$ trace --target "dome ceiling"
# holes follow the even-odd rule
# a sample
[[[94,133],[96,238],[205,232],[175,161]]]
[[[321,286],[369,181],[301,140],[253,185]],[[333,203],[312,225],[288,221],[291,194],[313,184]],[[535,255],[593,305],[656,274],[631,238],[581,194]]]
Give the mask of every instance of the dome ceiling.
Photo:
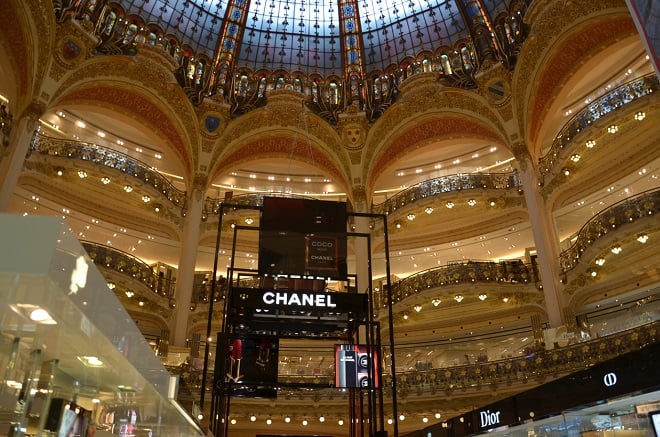
[[[342,76],[349,71],[365,73],[384,70],[408,57],[414,57],[424,51],[432,52],[440,47],[452,48],[456,43],[469,37],[469,28],[466,24],[466,18],[485,24],[507,10],[504,0],[342,0],[338,1],[308,0],[126,0],[121,3],[129,20],[143,21],[146,26],[156,26],[166,35],[175,37],[194,55],[217,60],[216,56],[232,58],[236,69],[277,71],[281,69],[325,76]]]

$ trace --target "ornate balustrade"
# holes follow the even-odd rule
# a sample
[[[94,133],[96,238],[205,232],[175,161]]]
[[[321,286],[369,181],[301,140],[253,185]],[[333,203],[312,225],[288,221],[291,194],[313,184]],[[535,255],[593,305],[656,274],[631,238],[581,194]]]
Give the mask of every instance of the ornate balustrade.
[[[466,190],[521,190],[522,184],[516,171],[509,173],[486,173],[460,174],[445,176],[425,181],[404,190],[398,193],[391,198],[380,204],[374,206],[372,212],[378,214],[390,214],[394,212],[399,208],[430,197],[450,192]]]
[[[397,372],[397,393],[403,397],[416,395],[421,396],[445,395],[470,391],[495,390],[499,387],[526,383],[531,380],[541,382],[548,377],[574,372],[625,353],[640,349],[658,342],[659,321],[653,322],[611,335],[548,350],[543,349],[530,352],[524,356],[442,368]],[[277,396],[320,399],[342,399],[343,394],[333,388],[310,391],[295,386],[307,384],[334,385],[334,375],[280,375],[278,381],[282,383],[282,387]],[[169,370],[180,375],[193,390],[200,390],[201,370],[193,369],[190,365],[186,364]],[[384,371],[384,390],[387,395],[391,390],[391,377]]]
[[[638,220],[651,217],[659,212],[660,200],[660,190],[651,190],[619,202],[600,212],[589,220],[578,232],[574,243],[560,254],[560,265],[563,272],[567,272],[576,267],[583,252],[600,238],[620,227]]]
[[[120,273],[126,275],[132,279],[139,281],[159,295],[171,299],[174,297],[175,282],[158,276],[152,267],[134,256],[110,247],[90,242],[82,241],[81,243],[94,263],[104,269],[109,269]]]
[[[125,154],[90,143],[65,139],[60,139],[42,135],[37,132],[34,136],[29,153],[37,153],[57,157],[80,160],[107,167],[124,173],[152,187],[176,207],[184,208],[186,203],[186,192],[179,190],[164,176],[146,164]]]
[[[393,284],[392,285],[392,299],[394,304],[408,297],[422,292],[427,289],[451,285],[481,282],[494,283],[535,283],[540,280],[533,264],[525,264],[518,259],[498,262],[482,261],[471,261],[456,263],[419,272]],[[387,299],[381,299],[383,307],[387,307]]]
[[[590,125],[604,116],[644,97],[660,89],[660,83],[656,75],[652,74],[632,81],[617,88],[591,103],[571,118],[564,126],[553,142],[547,153],[539,159],[539,169],[542,178],[549,174],[560,157],[561,151],[570,145],[575,136]]]

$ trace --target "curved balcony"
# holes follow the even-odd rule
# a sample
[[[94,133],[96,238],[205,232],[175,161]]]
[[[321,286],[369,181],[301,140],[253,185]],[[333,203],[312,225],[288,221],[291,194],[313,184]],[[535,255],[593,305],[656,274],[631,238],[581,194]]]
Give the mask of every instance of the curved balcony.
[[[505,283],[516,284],[535,283],[539,281],[538,273],[534,264],[525,264],[519,260],[499,261],[501,262],[481,261],[469,261],[451,264],[419,272],[393,284],[392,285],[392,303],[397,303],[408,297],[422,292],[428,289],[451,285],[472,284],[477,282],[490,283]],[[381,299],[382,307],[387,307],[387,299]]]
[[[32,141],[29,154],[34,152],[45,155],[84,161],[119,171],[150,186],[158,192],[174,206],[184,210],[186,202],[186,192],[177,189],[168,179],[146,164],[127,155],[92,143],[49,137],[36,132]]]
[[[460,174],[445,176],[425,181],[415,185],[400,192],[384,202],[372,208],[372,212],[378,214],[392,214],[398,209],[424,199],[450,192],[466,190],[502,190],[509,191],[514,189],[518,191],[522,189],[522,183],[516,171],[509,173],[486,173]]]
[[[155,273],[153,268],[139,259],[131,255],[108,246],[100,245],[92,242],[80,241],[94,263],[102,269],[110,269],[126,276],[132,280],[140,282],[157,294],[170,299],[174,299],[175,282],[159,276]]]
[[[501,387],[512,387],[524,385],[529,382],[542,383],[545,379],[574,372],[625,353],[641,349],[657,342],[660,322],[655,321],[610,335],[551,349],[533,350],[522,356],[490,361],[478,362],[463,365],[396,372],[397,382],[397,395],[403,398],[415,396],[437,402],[438,392],[456,397],[480,394],[488,396]],[[341,402],[346,394],[334,388],[328,388],[334,384],[334,375],[279,375],[278,380],[282,385],[278,391],[278,398],[283,399],[295,398],[302,400],[311,399]],[[189,387],[195,390],[200,390],[201,370],[194,369],[188,363],[179,367],[169,368],[171,372],[181,375]],[[383,373],[383,385],[385,396],[391,395],[391,379],[385,366]],[[329,387],[312,390],[295,386],[311,384]],[[236,408],[241,409],[237,403]]]
[[[624,225],[654,216],[658,212],[660,203],[660,190],[650,190],[617,203],[600,212],[588,221],[578,232],[574,243],[560,254],[560,266],[564,274],[577,266],[583,253],[600,238]]]
[[[554,166],[560,158],[562,150],[570,146],[575,136],[595,122],[610,113],[653,93],[660,88],[660,83],[657,76],[653,74],[636,79],[617,88],[588,105],[568,121],[556,137],[547,153],[539,159],[539,169],[542,179],[551,173]]]

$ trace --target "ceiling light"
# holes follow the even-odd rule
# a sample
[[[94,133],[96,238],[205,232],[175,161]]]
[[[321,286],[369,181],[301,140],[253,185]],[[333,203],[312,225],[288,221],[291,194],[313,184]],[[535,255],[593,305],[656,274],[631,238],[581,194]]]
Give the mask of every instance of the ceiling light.
[[[408,320],[408,316],[409,317],[407,313],[404,313],[403,315],[403,319],[406,320]]]
[[[596,141],[592,139],[591,139],[587,141],[586,142],[585,144],[587,148],[592,148],[596,145]]]
[[[406,415],[402,414],[399,416],[399,420],[403,421],[405,420],[405,416]]]
[[[272,419],[268,418],[266,421],[267,426],[268,425],[271,425],[272,423]]]
[[[613,254],[617,254],[621,253],[622,249],[621,246],[617,246],[619,245],[612,247],[611,251]]]
[[[494,207],[496,205],[496,201],[494,200],[490,200],[489,203],[491,207]]]
[[[85,128],[86,126],[86,125],[83,121],[79,120],[77,121],[76,122],[76,126],[80,128]]]
[[[432,300],[432,304],[436,307],[441,303],[441,300],[436,298]]]
[[[307,426],[308,422],[306,419],[303,419],[301,423],[302,423],[303,426]]]
[[[62,176],[64,172],[64,169],[62,168],[57,168],[56,171],[57,176]]]
[[[646,116],[645,112],[641,111],[639,111],[634,115],[634,119],[638,121],[640,121],[644,120],[645,116]]]
[[[125,293],[128,298],[129,298],[133,297],[135,293],[133,291],[129,290],[128,289]]]
[[[483,300],[487,299],[487,295],[485,294],[481,294],[477,297],[482,301],[485,301]]]
[[[413,221],[415,218],[415,214],[411,213],[407,215],[408,220]]]
[[[571,161],[577,163],[581,158],[582,157],[578,154],[572,154],[570,158]]]
[[[507,297],[505,297],[501,300],[505,303],[507,303],[509,300],[509,298]]]
[[[341,418],[340,420],[339,418],[338,423],[339,426],[343,426],[344,422]]]
[[[322,422],[322,424],[325,420],[324,416],[320,416],[319,418],[319,422]]]
[[[116,286],[115,283],[111,282],[108,282],[107,284],[109,289],[113,290],[115,287]]]
[[[426,423],[428,422],[428,419],[425,415],[422,419],[423,422]]]
[[[254,422],[258,419],[257,418],[255,415],[251,415],[250,417],[250,421],[253,422]]]
[[[125,192],[129,193],[133,191],[133,187],[130,185],[125,185],[123,189],[124,189]]]
[[[562,172],[565,176],[569,176],[570,174],[570,170],[566,168],[565,167],[562,171]]]
[[[401,224],[400,222],[396,222],[395,225],[396,228],[399,229],[400,229],[402,225]]]
[[[602,258],[597,258],[595,261],[595,263],[599,266],[603,266],[605,262],[605,259],[601,257]]]
[[[446,204],[446,207],[450,209],[454,207],[454,203],[450,201],[449,200]]]
[[[618,130],[618,126],[613,124],[613,125],[608,126],[607,131],[609,132],[607,133],[613,134],[617,132]]]
[[[252,224],[254,220],[250,217],[249,217],[245,219],[245,223],[249,225],[251,225]]]
[[[143,195],[142,198],[143,202],[147,203],[150,202],[151,199],[150,196],[146,195]]]
[[[90,367],[103,367],[104,364],[98,357],[94,356],[78,356],[77,359],[82,362],[85,366]]]
[[[87,177],[87,172],[83,170],[79,170],[78,173],[78,175],[81,179]]]
[[[590,274],[592,277],[596,277],[597,275],[597,271],[593,270],[590,273]]]
[[[42,308],[37,305],[29,304],[19,304],[10,304],[9,307],[16,313],[34,322],[42,324],[53,325],[57,324],[57,323],[48,312],[48,311]]]
[[[158,213],[158,211],[159,213],[162,207],[160,204],[156,203],[155,205],[154,203],[154,211]]]
[[[420,312],[422,309],[422,305],[418,305],[420,304],[414,306],[414,310],[417,312]]]
[[[110,182],[110,178],[106,176],[105,176],[101,178],[101,182],[105,185],[109,184]]]
[[[647,234],[642,234],[637,237],[637,241],[643,244],[647,242],[649,237],[648,236]]]
[[[454,297],[455,301],[460,303],[464,298],[462,295],[457,295]]]
[[[441,417],[441,413],[437,412],[435,414],[435,418],[438,419],[442,418]]]
[[[427,207],[425,210],[425,211],[427,214],[431,214],[432,213],[434,209],[431,207]]]
[[[469,206],[475,206],[477,202],[475,199],[469,199],[467,203],[468,203]]]

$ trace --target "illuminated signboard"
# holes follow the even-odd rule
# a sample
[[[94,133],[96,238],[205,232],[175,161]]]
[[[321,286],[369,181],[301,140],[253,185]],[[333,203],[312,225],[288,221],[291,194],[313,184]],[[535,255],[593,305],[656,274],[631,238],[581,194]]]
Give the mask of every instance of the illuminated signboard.
[[[344,344],[335,345],[335,386],[339,388],[380,388],[379,367],[379,355],[376,350],[366,345]]]

